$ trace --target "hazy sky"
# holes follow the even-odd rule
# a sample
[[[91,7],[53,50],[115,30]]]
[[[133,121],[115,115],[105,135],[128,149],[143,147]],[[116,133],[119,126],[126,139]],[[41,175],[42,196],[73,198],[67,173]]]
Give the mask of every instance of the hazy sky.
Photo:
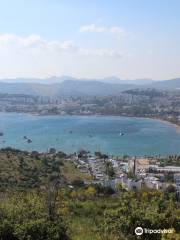
[[[70,75],[76,77],[96,78],[110,76],[117,76],[121,78],[144,78],[163,79],[174,78],[180,76],[180,0],[0,0],[0,78],[29,77],[48,77],[54,75]]]

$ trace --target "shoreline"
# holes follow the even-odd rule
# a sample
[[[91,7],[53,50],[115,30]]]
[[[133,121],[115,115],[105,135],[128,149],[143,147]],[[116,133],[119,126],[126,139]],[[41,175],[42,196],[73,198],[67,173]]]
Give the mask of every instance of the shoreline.
[[[9,146],[5,147],[0,147],[0,152],[4,152],[8,151],[15,152],[20,152],[35,155],[47,155],[51,156],[59,154],[59,153],[64,154],[64,158],[68,160],[72,157],[77,156],[80,151],[84,151],[87,152],[87,156],[88,158],[88,154],[92,157],[96,157],[96,151],[92,152],[89,151],[85,149],[74,151],[76,152],[67,152],[53,147],[51,148],[56,150],[52,153],[48,150],[50,150],[50,148],[45,151],[38,150],[34,149],[28,150],[23,149]],[[160,153],[152,154],[143,154],[139,155],[125,154],[121,154],[115,155],[117,154],[104,153],[103,151],[99,151],[102,155],[106,155],[109,157],[107,158],[122,159],[126,159],[125,161],[128,159],[132,159],[136,158],[143,159],[145,158],[150,159],[157,159],[157,156],[161,158],[165,158],[169,156],[170,155],[179,155],[179,153],[165,154],[158,154]],[[126,156],[125,158],[123,157]]]
[[[174,123],[164,119],[158,118],[147,118],[149,119],[156,120],[166,124],[168,124],[176,128],[176,129],[180,134],[180,125]]]

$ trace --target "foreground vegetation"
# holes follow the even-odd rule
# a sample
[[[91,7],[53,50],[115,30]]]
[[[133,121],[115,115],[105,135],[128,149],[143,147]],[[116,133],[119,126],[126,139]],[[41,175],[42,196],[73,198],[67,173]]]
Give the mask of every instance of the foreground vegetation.
[[[163,236],[159,234],[145,235],[140,239],[180,239],[180,211],[178,203],[175,200],[173,194],[163,194],[157,191],[150,192],[145,190],[141,192],[122,192],[116,195],[105,195],[100,192],[94,187],[88,187],[78,188],[75,190],[71,190],[63,188],[58,189],[57,193],[53,192],[34,190],[28,191],[5,192],[1,193],[0,214],[0,239],[5,240],[53,240],[60,239],[64,240],[69,239],[78,240],[101,240],[105,239],[110,240],[115,239],[119,240],[132,239],[136,239],[134,231],[136,227],[140,226],[144,228],[155,229],[174,229],[174,233],[169,236],[167,234]]]
[[[96,185],[87,186],[83,184],[83,178],[88,179],[91,177],[78,172],[72,162],[63,160],[68,157],[60,153],[39,156],[37,153],[30,153],[9,149],[0,150],[0,175],[1,179],[0,194],[0,239],[3,240],[105,240],[135,240],[137,237],[134,232],[135,228],[139,226],[150,229],[173,229],[173,233],[169,234],[144,234],[137,239],[155,239],[159,240],[172,239],[176,240],[180,239],[180,203],[177,198],[176,193],[172,187],[165,192],[144,189],[141,191],[127,192],[119,185],[119,191],[115,193],[112,189],[106,188]]]

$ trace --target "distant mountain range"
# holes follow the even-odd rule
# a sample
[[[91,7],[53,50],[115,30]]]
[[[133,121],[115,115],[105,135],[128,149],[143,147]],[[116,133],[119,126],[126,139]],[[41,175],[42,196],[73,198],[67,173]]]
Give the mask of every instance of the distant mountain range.
[[[150,88],[166,90],[175,90],[180,89],[180,78],[168,80],[160,81],[155,81],[148,79],[126,80],[122,80],[116,77],[112,77],[101,79],[85,79],[83,82],[83,79],[78,79],[66,76],[60,77],[54,77],[43,79],[27,79],[23,78],[15,79],[5,79],[0,82],[0,93],[19,94],[39,95],[48,96],[90,96],[94,95],[103,96],[117,94],[123,91],[139,88]]]
[[[51,76],[53,77],[46,78],[40,79],[42,78],[22,78],[8,79],[4,79],[0,80],[0,82],[6,82],[13,83],[11,82],[24,83],[35,83],[48,84],[61,83],[68,80],[79,81],[85,81],[89,82],[90,81],[94,81],[108,83],[125,84],[146,85],[154,82],[153,80],[149,79],[140,79],[130,80],[126,79],[124,80],[114,76],[104,78],[90,79],[80,78],[76,78],[69,76],[61,76],[59,77],[55,76]]]

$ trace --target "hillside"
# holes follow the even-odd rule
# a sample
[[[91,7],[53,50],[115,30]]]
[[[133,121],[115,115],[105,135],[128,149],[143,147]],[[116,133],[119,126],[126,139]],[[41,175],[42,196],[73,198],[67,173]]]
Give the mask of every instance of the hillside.
[[[54,77],[46,79],[20,79],[10,80],[10,79],[0,82],[0,93],[19,94],[37,95],[46,96],[102,96],[115,95],[124,91],[138,88],[143,89],[152,88],[161,90],[175,90],[180,88],[180,78],[170,80],[160,81],[154,81],[146,79],[134,80],[121,80],[114,77],[102,79],[93,80],[85,80],[81,79],[81,80],[69,77]]]
[[[168,229],[171,227],[173,234],[171,239],[179,239],[179,226],[180,222],[179,217],[179,203],[174,192],[172,187],[167,191],[142,189],[141,191],[127,191],[120,184],[116,193],[110,188],[95,184],[86,185],[81,182],[90,178],[88,175],[80,173],[73,163],[68,160],[68,156],[61,152],[48,154],[35,152],[25,152],[8,148],[0,150],[0,239],[5,240],[90,240],[122,240],[128,239],[135,240],[138,238],[134,235],[134,229],[138,226],[142,226],[147,229],[150,225],[154,229]],[[165,237],[161,234],[154,239],[170,239]],[[144,239],[152,239],[151,235],[146,234]],[[171,222],[171,226],[169,228],[169,222]]]
[[[70,183],[76,180],[81,180],[90,179],[90,175],[83,174],[76,169],[74,164],[70,161],[64,160],[68,157],[64,153],[60,152],[53,154],[49,154],[45,153],[41,154],[37,152],[28,153],[28,152],[8,148],[6,149],[0,149],[0,187],[4,188],[5,187],[10,187],[31,188],[44,186],[45,184],[50,183],[56,181],[60,179],[64,183]]]
[[[134,88],[136,87],[130,84],[120,84],[112,83],[114,84],[95,81],[89,81],[71,80],[67,80],[60,83],[47,84],[33,83],[10,83],[0,82],[0,93],[19,94],[39,95],[44,96],[90,96],[94,95],[103,96],[120,93],[120,92]]]
[[[175,78],[177,79],[173,79],[164,81],[160,81],[154,82],[155,83],[148,85],[153,88],[167,90],[171,90],[180,89],[180,78]]]

